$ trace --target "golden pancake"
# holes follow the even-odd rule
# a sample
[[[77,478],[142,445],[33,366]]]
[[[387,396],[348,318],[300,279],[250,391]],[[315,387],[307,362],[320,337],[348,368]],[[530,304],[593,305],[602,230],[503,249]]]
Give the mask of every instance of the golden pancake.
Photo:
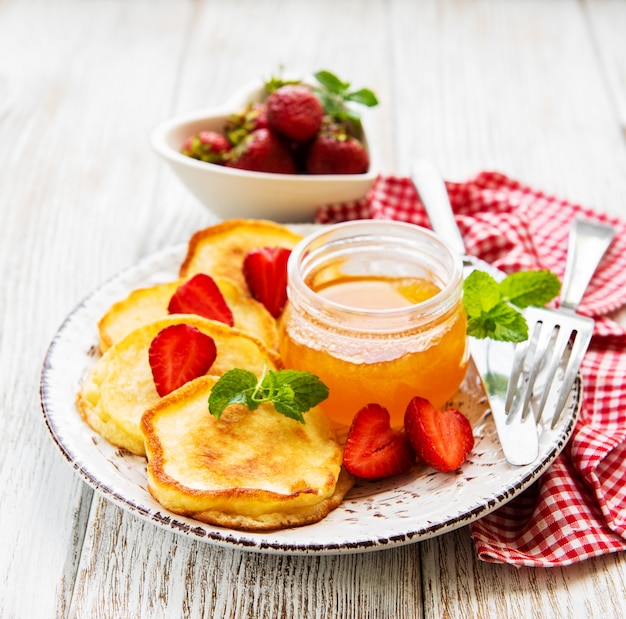
[[[100,338],[100,348],[102,352],[137,328],[170,315],[167,308],[171,298],[178,288],[185,280],[177,281],[134,290],[124,299],[113,304],[98,323]],[[249,333],[259,338],[270,348],[277,349],[278,337],[276,321],[260,302],[255,300],[248,294],[243,294],[235,282],[226,278],[214,278],[216,283],[233,315],[235,328]]]
[[[213,338],[217,348],[217,358],[208,373],[218,376],[235,367],[244,368],[260,376],[266,363],[269,369],[279,369],[281,365],[280,357],[273,351],[267,348],[258,338],[220,323],[192,315],[180,314],[159,320],[136,329],[110,348],[96,362],[86,377],[77,396],[77,406],[82,416],[93,429],[113,444],[139,455],[145,455],[144,439],[139,426],[143,412],[159,401],[148,358],[148,351],[153,338],[167,326],[184,323],[195,327]]]
[[[225,221],[197,232],[190,239],[186,256],[180,268],[180,277],[189,277],[197,273],[203,272],[215,277],[227,277],[235,281],[244,292],[248,290],[242,270],[243,261],[250,250],[265,247],[284,247],[292,249],[303,237],[284,226],[271,221],[259,220],[234,219]]]
[[[246,530],[267,530],[309,524],[320,520],[339,504],[353,484],[353,478],[342,470],[342,451],[335,439],[329,420],[319,408],[313,408],[304,415],[307,423],[303,424],[277,413],[271,404],[263,403],[254,412],[242,405],[230,405],[218,420],[209,413],[207,402],[216,378],[207,375],[190,382],[158,402],[143,415],[140,426],[144,434],[148,460],[148,488],[156,500],[169,510],[211,524]]]

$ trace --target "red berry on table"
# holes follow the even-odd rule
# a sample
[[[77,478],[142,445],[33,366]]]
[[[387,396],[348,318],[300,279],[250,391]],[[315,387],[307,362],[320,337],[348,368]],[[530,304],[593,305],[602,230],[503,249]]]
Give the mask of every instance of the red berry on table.
[[[296,174],[296,167],[289,149],[282,143],[280,139],[267,129],[262,128],[251,133],[239,144],[231,150],[228,156],[226,166],[251,171],[291,174]]]
[[[418,458],[431,467],[439,471],[446,472],[456,470],[463,464],[474,445],[474,438],[471,425],[466,417],[459,411],[455,409],[439,410],[424,398],[416,397],[410,401],[405,413],[404,427]]]
[[[273,131],[285,137],[298,142],[305,142],[311,140],[320,130],[324,113],[324,109],[319,99],[306,87],[299,85],[285,85],[274,91],[266,100],[267,117],[268,127]]]
[[[390,417],[387,409],[377,404],[369,404],[358,411],[352,422],[344,450],[343,462],[346,470],[357,477],[365,479],[379,479],[407,472],[415,462],[415,455],[407,435],[404,432],[390,428]]]
[[[179,314],[183,313],[200,315],[205,318],[222,322],[230,326],[234,326],[234,320],[232,312],[226,302],[222,293],[212,277],[203,273],[199,273],[179,286],[169,302],[168,309],[169,314]]]
[[[181,387],[186,383],[207,373],[216,359],[217,351],[214,339],[193,326],[182,323],[169,326],[160,331],[153,340],[148,351],[149,361],[157,393],[162,397]]]
[[[251,295],[258,301],[262,303],[274,318],[278,318],[282,311],[287,300],[287,263],[291,250],[283,247],[264,247],[250,251],[246,256],[243,263],[243,273]]]
[[[370,163],[368,151],[360,141],[343,131],[322,131],[313,142],[309,149],[306,162],[306,172],[310,174],[361,174],[367,172]]]
[[[195,135],[188,137],[181,150],[182,154],[206,162],[220,164],[224,163],[224,156],[231,148],[231,144],[224,135],[213,131],[203,131]]]

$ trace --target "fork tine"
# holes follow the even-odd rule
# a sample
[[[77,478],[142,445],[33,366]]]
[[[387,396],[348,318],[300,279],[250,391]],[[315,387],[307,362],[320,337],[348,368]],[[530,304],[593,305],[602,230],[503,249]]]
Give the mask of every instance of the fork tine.
[[[524,360],[526,356],[529,347],[534,351],[533,337],[528,340],[517,344],[514,349],[514,355],[512,368],[507,387],[505,399],[505,411],[507,415],[512,414],[512,410],[515,397],[519,395],[519,389],[518,387],[524,364]]]
[[[537,377],[545,362],[546,356],[550,345],[554,340],[555,325],[541,318],[536,322],[535,329],[539,331],[537,345],[529,374],[525,386],[524,396],[521,409],[522,419],[526,418],[530,410],[530,401],[533,395]]]
[[[567,364],[558,399],[555,405],[551,426],[552,430],[556,426],[563,410],[566,399],[572,387],[584,356],[586,352],[592,337],[593,327],[593,321],[588,318],[590,325],[588,328],[579,330],[573,334],[573,341],[571,350]],[[547,392],[553,384],[549,383],[545,386]]]
[[[513,415],[520,412],[522,421],[526,419],[530,410],[530,401],[532,397],[537,377],[544,364],[547,352],[555,338],[555,326],[540,313],[530,321],[534,323],[533,329],[527,344],[517,345],[515,349],[514,362],[514,369],[508,383],[505,409],[508,414]],[[531,368],[528,373],[524,376],[524,366]]]
[[[534,399],[536,382],[541,370],[545,368],[546,374],[540,399],[534,414],[536,424],[540,423],[550,395],[558,385],[558,397],[552,412],[551,428],[554,428],[559,419],[583,358],[590,342],[593,330],[593,320],[580,316],[551,315],[549,310],[531,308],[526,317],[534,327],[528,341],[516,346],[514,361],[517,366],[508,383],[505,412],[511,416],[520,414],[523,421],[531,411],[530,402]],[[560,367],[563,371],[562,379],[556,376]],[[524,376],[524,367],[530,368]]]
[[[535,414],[536,423],[540,423],[550,391],[550,386],[555,382],[557,371],[566,352],[566,348],[571,336],[571,332],[564,328],[559,328],[557,335],[548,365],[547,375],[545,381],[545,386]]]

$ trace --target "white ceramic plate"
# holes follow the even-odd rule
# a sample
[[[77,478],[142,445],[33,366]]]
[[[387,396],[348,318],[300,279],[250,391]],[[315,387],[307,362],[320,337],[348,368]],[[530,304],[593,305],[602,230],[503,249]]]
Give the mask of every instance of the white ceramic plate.
[[[75,396],[86,372],[99,356],[97,322],[112,303],[124,297],[134,288],[175,280],[187,246],[177,246],[155,254],[101,286],[68,316],[53,339],[44,362],[41,381],[41,399],[45,421],[55,443],[66,458],[85,481],[119,506],[168,530],[222,546],[260,552],[295,554],[332,554],[360,552],[388,548],[430,538],[467,524],[498,508],[530,485],[560,453],[573,429],[581,401],[581,383],[577,379],[557,429],[541,433],[539,458],[532,464],[524,467],[509,466],[502,454],[491,415],[488,410],[476,375],[471,372],[452,403],[468,415],[473,423],[476,441],[473,453],[458,472],[443,474],[419,465],[409,474],[376,482],[359,482],[336,510],[318,524],[272,532],[254,533],[237,531],[209,525],[173,514],[159,505],[146,490],[146,460],[111,445],[83,423],[75,405]]]

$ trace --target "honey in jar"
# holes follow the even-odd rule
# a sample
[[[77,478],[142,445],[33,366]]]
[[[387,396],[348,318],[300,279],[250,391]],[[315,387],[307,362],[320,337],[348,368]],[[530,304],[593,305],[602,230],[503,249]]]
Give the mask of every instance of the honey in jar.
[[[329,388],[329,397],[321,405],[338,427],[346,427],[360,408],[373,401],[389,409],[393,427],[401,427],[407,403],[416,395],[429,399],[436,406],[441,406],[456,392],[465,374],[469,355],[466,331],[466,318],[462,303],[462,261],[430,231],[414,225],[397,222],[363,220],[329,226],[306,238],[293,250],[288,266],[288,303],[281,321],[280,353],[286,366],[316,374]]]

